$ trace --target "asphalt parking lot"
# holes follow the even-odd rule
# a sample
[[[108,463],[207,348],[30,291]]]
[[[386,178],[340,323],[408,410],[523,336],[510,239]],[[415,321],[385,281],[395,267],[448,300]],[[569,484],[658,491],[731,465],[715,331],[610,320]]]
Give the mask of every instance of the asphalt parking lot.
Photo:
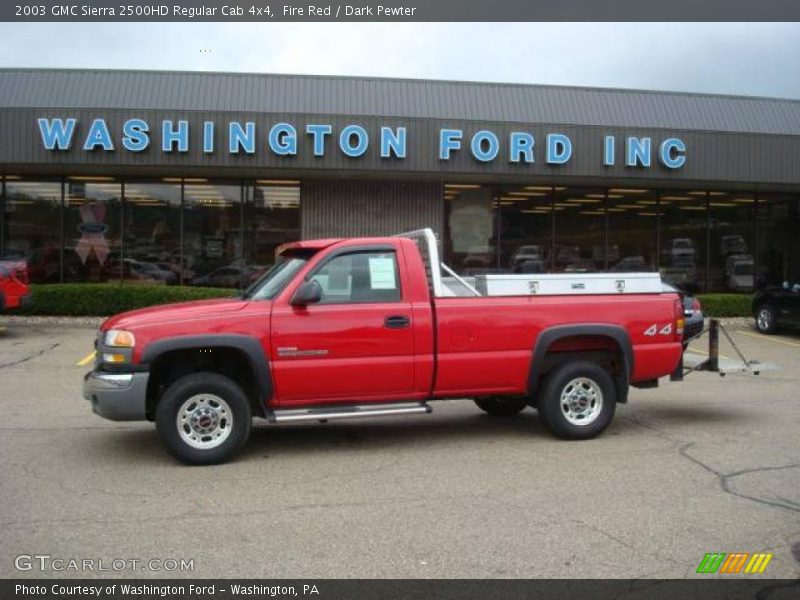
[[[488,418],[469,401],[435,402],[433,415],[326,424],[269,426],[258,422],[246,450],[230,465],[193,468],[180,465],[164,452],[151,424],[115,424],[94,416],[80,392],[84,368],[75,365],[91,348],[94,326],[0,321],[0,384],[2,480],[0,487],[0,577],[172,576],[189,577],[442,577],[477,578],[580,577],[693,577],[706,552],[769,552],[775,555],[762,577],[800,576],[800,335],[786,334],[765,338],[747,326],[731,326],[734,338],[748,356],[777,364],[781,370],[755,376],[694,373],[683,383],[663,383],[658,390],[632,390],[630,404],[619,407],[614,423],[600,439],[580,443],[559,441],[550,436],[531,409],[512,419]],[[76,560],[182,559],[193,560],[193,572],[148,571],[126,568],[118,572],[17,571],[14,557],[35,554]],[[725,342],[721,353],[734,356]]]

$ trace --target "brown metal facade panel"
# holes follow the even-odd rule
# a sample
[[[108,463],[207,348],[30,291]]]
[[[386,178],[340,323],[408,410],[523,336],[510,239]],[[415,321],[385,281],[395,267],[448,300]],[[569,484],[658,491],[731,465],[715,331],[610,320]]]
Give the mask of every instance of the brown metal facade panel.
[[[454,119],[496,122],[559,123],[570,125],[690,129],[705,131],[800,135],[800,101],[795,100],[627,90],[532,85],[296,75],[133,71],[28,69],[0,69],[0,107],[139,109],[163,110],[321,114],[341,114],[429,119]]]
[[[331,237],[349,237],[393,234],[431,226],[440,236],[443,230],[444,208],[440,184],[433,182],[411,182],[355,180],[309,180],[303,182],[301,190],[301,232],[304,239]]]

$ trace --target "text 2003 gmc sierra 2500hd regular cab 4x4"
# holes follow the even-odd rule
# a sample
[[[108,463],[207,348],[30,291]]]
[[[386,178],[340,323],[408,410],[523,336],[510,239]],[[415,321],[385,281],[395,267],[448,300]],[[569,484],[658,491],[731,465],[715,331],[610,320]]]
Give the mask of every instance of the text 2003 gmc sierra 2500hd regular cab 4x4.
[[[659,274],[484,275],[464,280],[439,261],[437,243],[430,229],[389,237],[303,241],[282,246],[277,264],[239,298],[189,302],[127,312],[105,320],[97,336],[95,368],[85,376],[84,394],[97,414],[113,420],[153,420],[166,448],[184,463],[203,464],[225,461],[248,440],[253,415],[280,422],[431,412],[427,401],[468,397],[489,414],[510,415],[534,405],[550,430],[561,438],[584,439],[598,435],[611,423],[617,402],[626,402],[628,385],[650,387],[679,367],[682,351],[683,310],[678,294],[664,293]]]

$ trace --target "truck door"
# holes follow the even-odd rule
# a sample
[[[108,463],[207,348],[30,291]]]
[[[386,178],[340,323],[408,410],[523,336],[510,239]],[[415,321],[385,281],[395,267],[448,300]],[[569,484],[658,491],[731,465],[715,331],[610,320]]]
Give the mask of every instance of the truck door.
[[[397,254],[392,246],[354,248],[344,248],[328,257],[307,275],[305,280],[317,280],[323,291],[321,301],[301,307],[292,306],[285,296],[273,307],[271,343],[277,406],[334,402],[363,402],[411,398],[414,393],[414,341],[411,305],[402,285]]]

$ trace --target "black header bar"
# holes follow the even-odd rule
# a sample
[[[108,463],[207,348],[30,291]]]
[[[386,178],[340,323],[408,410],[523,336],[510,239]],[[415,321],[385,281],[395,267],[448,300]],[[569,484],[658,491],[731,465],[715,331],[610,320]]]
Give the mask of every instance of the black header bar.
[[[265,0],[80,0],[76,2],[49,0],[13,0],[0,3],[0,21],[7,22],[340,22],[635,22],[687,22],[800,21],[800,3],[795,0],[437,0],[364,0],[348,4],[329,1]]]

